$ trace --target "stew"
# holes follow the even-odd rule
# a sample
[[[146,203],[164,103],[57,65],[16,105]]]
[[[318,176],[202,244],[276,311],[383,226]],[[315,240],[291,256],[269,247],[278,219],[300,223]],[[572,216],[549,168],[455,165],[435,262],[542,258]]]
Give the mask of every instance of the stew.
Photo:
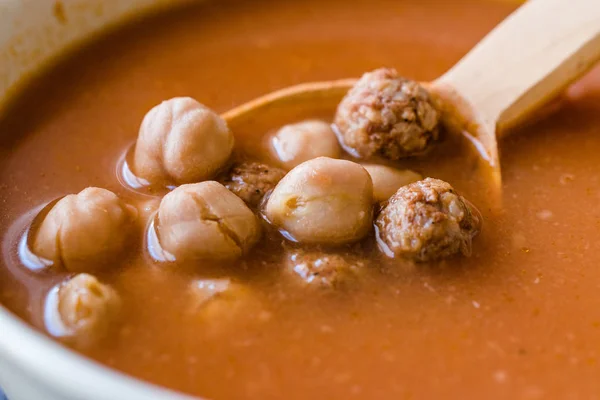
[[[517,6],[506,1],[379,0],[227,1],[196,4],[150,17],[108,33],[59,60],[23,87],[0,115],[0,229],[3,257],[0,266],[0,303],[38,329],[102,364],[154,383],[206,398],[314,399],[343,398],[593,398],[600,390],[600,225],[598,161],[600,150],[600,71],[594,71],[570,89],[546,116],[515,130],[502,144],[503,209],[492,211],[491,189],[470,142],[443,130],[431,150],[416,156],[358,160],[322,133],[309,138],[304,152],[289,154],[279,144],[291,139],[281,127],[301,123],[308,132],[327,132],[336,114],[336,105],[270,110],[242,126],[223,127],[215,141],[217,150],[189,163],[197,175],[169,171],[169,181],[147,185],[134,173],[140,152],[152,153],[135,145],[145,113],[167,99],[191,97],[186,107],[204,111],[194,101],[221,112],[270,91],[296,83],[358,76],[381,67],[395,68],[400,75],[423,82],[439,76]],[[383,207],[395,189],[377,183],[383,167],[394,167],[403,185],[429,177],[443,180],[468,200],[459,211],[470,214],[462,228],[471,246],[452,249],[450,257],[391,257],[380,249],[371,221],[342,234],[357,215],[388,218],[380,227],[398,223]],[[267,205],[265,213],[255,211],[283,194],[271,190],[292,167],[326,154],[325,174],[340,168],[339,182],[348,176],[355,207],[323,234],[305,231]],[[189,221],[177,214],[188,205],[195,212],[193,232],[206,232],[205,243],[222,233],[218,240],[202,248],[184,245],[177,227]],[[217,164],[234,159],[233,169],[201,168],[208,159]],[[57,304],[74,312],[58,323],[52,311]],[[93,230],[96,248],[79,240]],[[219,125],[217,114],[202,114],[205,122]],[[431,186],[443,192],[450,190],[437,180]],[[44,264],[57,256],[62,266]],[[371,197],[384,202],[371,210]],[[365,169],[350,161],[371,163]]]

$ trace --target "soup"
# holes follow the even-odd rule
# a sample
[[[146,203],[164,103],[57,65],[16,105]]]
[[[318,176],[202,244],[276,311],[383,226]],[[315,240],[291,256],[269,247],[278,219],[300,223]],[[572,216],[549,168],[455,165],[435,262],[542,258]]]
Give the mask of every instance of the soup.
[[[491,211],[490,186],[468,141],[447,133],[427,155],[389,163],[396,168],[447,181],[481,212],[482,231],[474,238],[470,256],[457,255],[440,261],[416,263],[388,257],[379,250],[372,229],[360,241],[324,249],[295,243],[275,229],[265,228],[262,239],[238,260],[222,262],[195,261],[176,263],[161,261],[149,251],[149,226],[162,196],[167,192],[133,188],[124,173],[145,113],[165,99],[187,95],[219,112],[275,89],[300,82],[357,76],[381,66],[394,67],[404,76],[423,81],[437,78],[515,7],[507,3],[464,0],[451,5],[441,0],[421,1],[313,0],[277,2],[262,0],[252,2],[232,1],[198,4],[156,16],[106,35],[64,58],[27,85],[4,110],[0,122],[0,206],[3,262],[0,268],[0,303],[35,327],[55,337],[47,318],[47,304],[54,289],[74,274],[61,268],[32,268],[23,259],[23,238],[61,197],[91,186],[108,189],[138,211],[133,235],[123,256],[92,273],[120,297],[121,317],[101,342],[63,342],[100,363],[151,382],[206,398],[523,398],[591,398],[598,392],[600,315],[597,227],[600,216],[596,206],[600,190],[595,164],[600,147],[600,73],[596,71],[572,88],[551,115],[517,130],[501,144],[504,200],[501,212]],[[336,105],[267,111],[246,124],[232,127],[236,156],[275,166],[267,141],[282,126],[312,118],[332,122]],[[288,264],[298,250],[351,258],[361,272],[347,284],[327,286],[309,284]],[[218,302],[205,303],[206,293],[219,292],[225,286],[233,291]],[[342,151],[340,158],[355,160]]]

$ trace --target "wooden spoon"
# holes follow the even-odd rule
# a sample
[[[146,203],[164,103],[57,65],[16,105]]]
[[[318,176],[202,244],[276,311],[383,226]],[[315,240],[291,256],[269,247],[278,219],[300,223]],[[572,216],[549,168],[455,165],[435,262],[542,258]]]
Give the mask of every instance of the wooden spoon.
[[[508,128],[517,124],[550,100],[567,86],[591,68],[600,58],[600,0],[530,0],[507,18],[493,30],[450,70],[433,82],[423,84],[431,93],[442,113],[445,125],[454,130],[465,133],[473,142],[489,166],[496,189],[500,189],[501,180],[497,140]],[[232,125],[239,124],[270,108],[302,103],[309,104],[338,102],[355,83],[356,78],[330,81],[306,83],[278,90],[232,109],[221,116]]]

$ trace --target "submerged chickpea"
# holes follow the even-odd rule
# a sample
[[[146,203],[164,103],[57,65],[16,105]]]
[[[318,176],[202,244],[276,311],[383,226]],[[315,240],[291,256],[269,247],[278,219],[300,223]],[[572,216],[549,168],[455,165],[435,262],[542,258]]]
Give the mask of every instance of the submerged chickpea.
[[[371,229],[372,217],[372,200],[373,188],[370,176],[363,167],[350,161],[320,157],[301,164],[288,173],[278,184],[267,201],[264,211],[266,217],[274,225],[282,230],[294,240],[302,243],[323,244],[341,244],[357,241],[364,237]]]
[[[173,183],[180,184],[197,182],[213,178],[227,163],[234,146],[234,138],[226,123],[218,114],[191,98],[187,97],[179,97],[162,102],[147,113],[141,125],[135,148],[132,170],[135,174],[153,184],[166,184]]]
[[[219,334],[226,330],[237,328],[268,320],[270,315],[265,309],[263,304],[252,289],[242,284],[232,282],[228,279],[204,279],[193,282],[191,288],[191,307],[190,312],[194,314],[198,321],[202,323],[202,329],[211,334]]]
[[[127,205],[113,193],[105,189],[90,187],[77,194],[68,195],[58,201],[50,210],[41,222],[33,237],[32,248],[34,254],[62,266],[71,272],[91,272],[112,263],[124,250],[130,239],[137,211],[132,207]]]
[[[75,343],[81,346],[85,346],[102,339],[114,325],[119,316],[121,301],[117,293],[109,286],[101,283],[94,276],[83,273],[75,276],[51,291],[47,299],[45,317],[47,329],[53,335]]]
[[[359,158],[369,158],[377,155],[392,160],[421,154],[427,150],[438,137],[440,114],[436,109],[427,91],[419,83],[400,77],[394,69],[381,68],[364,74],[339,104],[335,118],[335,124],[339,131],[340,139],[347,149]]]
[[[330,125],[326,122],[315,120],[309,120],[303,122],[287,125],[281,128],[271,139],[271,147],[274,154],[280,161],[284,167],[289,169],[293,168],[301,163],[321,156],[333,158],[338,158],[342,152],[336,136]]]
[[[179,260],[190,259],[201,259],[230,260],[235,259],[248,252],[260,237],[260,226],[257,218],[241,199],[232,193],[219,183],[213,181],[201,182],[203,183],[183,185],[175,189],[164,197],[159,207],[156,231],[161,247]]]
[[[374,198],[375,202],[381,202],[388,199],[401,187],[420,180],[422,179],[422,175],[410,170],[402,170],[382,165],[371,164],[363,166],[371,176],[373,182]]]
[[[419,262],[424,262],[449,257],[459,252],[470,256],[472,239],[479,232],[481,225],[481,217],[473,206],[455,191],[450,184],[438,179],[428,178],[400,188],[390,199],[379,215],[376,221],[380,246],[388,256],[399,256]]]
[[[261,163],[255,162],[242,162],[236,164],[219,180],[224,186],[243,200],[250,207],[255,208],[259,206],[264,196],[274,188],[277,184],[285,175],[285,171],[275,167]]]

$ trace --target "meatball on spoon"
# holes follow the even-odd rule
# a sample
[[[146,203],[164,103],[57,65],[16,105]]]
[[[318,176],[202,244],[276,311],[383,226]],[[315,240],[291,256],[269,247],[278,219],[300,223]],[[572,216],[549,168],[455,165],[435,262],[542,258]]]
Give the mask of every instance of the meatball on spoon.
[[[465,134],[476,146],[481,156],[489,166],[494,185],[499,191],[501,180],[497,141],[511,127],[525,119],[549,101],[568,85],[587,71],[600,59],[600,0],[530,0],[501,23],[452,68],[436,80],[423,84],[437,110],[441,112],[441,122],[451,129]],[[301,103],[315,103],[332,104],[346,95],[340,106],[357,90],[367,99],[374,85],[369,85],[361,92],[358,87],[365,78],[351,79],[306,83],[282,89],[263,96],[226,112],[222,117],[231,125],[236,125],[269,108]],[[399,157],[407,153],[407,148],[421,150],[428,144],[428,140],[436,137],[436,131],[425,125],[431,120],[416,102],[424,96],[410,93],[405,102],[413,102],[413,108],[396,107],[401,125],[397,124],[391,157]],[[378,138],[372,143],[366,143],[360,131],[353,130],[350,142],[359,154],[380,150],[390,138]],[[399,93],[415,91],[410,88],[406,89],[401,81]],[[408,121],[417,121],[417,126],[406,125]],[[410,140],[410,135],[418,135],[418,141]],[[364,119],[374,119],[367,114]],[[374,130],[369,126],[366,132]]]

